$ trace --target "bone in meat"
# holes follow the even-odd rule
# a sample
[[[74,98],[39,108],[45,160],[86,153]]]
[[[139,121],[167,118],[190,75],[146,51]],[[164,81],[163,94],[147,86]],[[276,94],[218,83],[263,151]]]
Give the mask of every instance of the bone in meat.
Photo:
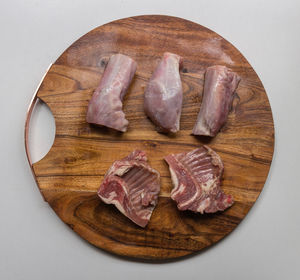
[[[137,150],[135,150],[128,156],[120,160],[115,161],[106,174],[102,183],[98,191],[98,194],[102,201],[108,204],[114,204],[118,209],[123,214],[139,226],[144,227],[148,224],[153,211],[157,203],[158,196],[160,189],[160,175],[156,170],[152,169],[147,162],[147,158],[145,152]]]
[[[207,146],[203,146],[189,152],[175,154],[171,154],[165,157],[166,162],[168,163],[174,188],[172,190],[171,197],[177,204],[178,210],[190,210],[194,212],[207,213],[213,213],[219,211],[223,211],[234,203],[232,196],[224,193],[220,188],[223,171],[223,164],[219,155]]]

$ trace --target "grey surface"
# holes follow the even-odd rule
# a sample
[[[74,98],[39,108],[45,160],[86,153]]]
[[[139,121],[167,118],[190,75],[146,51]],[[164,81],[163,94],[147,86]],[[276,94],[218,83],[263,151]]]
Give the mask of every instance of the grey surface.
[[[300,1],[294,1],[240,1],[153,1],[36,1],[2,1],[0,7],[0,63],[1,123],[2,133],[1,137],[0,240],[0,279],[45,279],[207,279],[299,279],[300,269],[300,219],[299,215],[300,185],[299,159],[300,81],[299,77],[300,69]],[[24,152],[23,129],[26,109],[33,93],[47,67],[75,40],[93,28],[115,19],[142,14],[165,14],[179,16],[199,23],[217,32],[236,46],[250,62],[260,77],[267,91],[273,111],[276,131],[276,141],[274,158],[268,180],[260,197],[248,215],[235,231],[217,245],[193,257],[171,263],[159,264],[139,263],[114,257],[89,245],[63,224],[41,197],[31,174]],[[34,152],[36,159],[51,140],[45,128],[54,129],[44,107],[36,115],[41,120],[33,120],[32,139],[36,145]]]

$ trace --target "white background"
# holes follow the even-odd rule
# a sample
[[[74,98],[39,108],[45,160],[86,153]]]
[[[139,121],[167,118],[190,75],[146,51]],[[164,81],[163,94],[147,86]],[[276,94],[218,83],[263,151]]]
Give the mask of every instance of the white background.
[[[169,279],[300,279],[300,172],[299,167],[300,75],[300,1],[254,1],[192,1],[186,0],[174,1],[123,1],[119,0],[69,1],[54,0],[50,1],[1,1],[0,5],[0,74],[1,154],[0,167],[1,177],[0,200],[0,279],[31,279]],[[195,256],[175,262],[158,264],[136,262],[122,259],[106,253],[90,245],[80,238],[61,222],[48,205],[43,201],[31,174],[25,155],[23,133],[26,110],[34,91],[47,67],[75,40],[93,28],[116,19],[140,14],[164,14],[182,17],[206,26],[227,39],[243,53],[261,78],[270,100],[274,117],[276,137],[274,157],[269,176],[261,195],[249,214],[233,233],[215,246]],[[35,148],[32,152],[36,157],[52,141],[48,133],[55,128],[47,110],[41,107],[33,120],[32,138]]]

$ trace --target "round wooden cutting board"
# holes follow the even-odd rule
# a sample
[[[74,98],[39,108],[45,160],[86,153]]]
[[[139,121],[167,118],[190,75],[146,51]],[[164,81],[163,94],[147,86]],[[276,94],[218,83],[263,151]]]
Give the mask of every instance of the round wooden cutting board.
[[[274,130],[271,110],[265,90],[256,73],[247,61],[237,49],[219,35],[200,25],[183,19],[167,16],[148,15],[121,19],[96,28],[82,37],[68,48],[51,67],[44,78],[35,98],[39,98],[48,105],[54,116],[56,124],[56,133],[53,146],[44,158],[31,166],[36,180],[42,195],[62,220],[84,239],[102,249],[124,256],[146,259],[170,259],[194,253],[215,243],[231,232],[247,214],[259,195],[266,180],[272,159],[274,144]],[[222,187],[226,193],[233,195],[235,201],[234,205],[224,212],[204,215],[178,211],[175,204],[169,197],[172,186],[168,167],[162,158],[168,154],[188,151],[198,147],[205,143],[217,152],[223,160],[225,169]],[[136,225],[123,215],[112,205],[107,205],[101,202],[96,193],[105,173],[114,161],[123,158],[135,149],[145,150],[151,166],[161,173],[161,190],[157,206],[147,227],[143,229]],[[172,136],[157,133],[154,126],[143,111],[143,95],[145,87],[162,54],[167,51],[175,53],[183,57],[183,66],[181,73],[184,93],[180,132]],[[93,92],[98,85],[109,57],[115,53],[123,53],[133,58],[138,66],[135,77],[124,101],[124,111],[129,122],[128,132],[122,133],[105,128],[95,127],[86,123],[85,119],[88,102]],[[204,74],[207,67],[216,64],[226,65],[242,77],[233,102],[233,107],[226,125],[214,139],[192,136],[191,132],[199,111],[204,80]],[[29,112],[26,128],[31,117]]]

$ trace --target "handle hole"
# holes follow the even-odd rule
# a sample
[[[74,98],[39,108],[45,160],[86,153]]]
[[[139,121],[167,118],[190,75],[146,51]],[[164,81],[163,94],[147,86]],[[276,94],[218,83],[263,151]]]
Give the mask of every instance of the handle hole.
[[[55,133],[56,129],[55,120],[51,111],[47,105],[42,101],[38,99],[34,107],[30,120],[28,140],[29,144],[29,149],[31,157],[32,163],[38,162],[40,160],[46,155],[51,148],[53,144],[55,137]]]

